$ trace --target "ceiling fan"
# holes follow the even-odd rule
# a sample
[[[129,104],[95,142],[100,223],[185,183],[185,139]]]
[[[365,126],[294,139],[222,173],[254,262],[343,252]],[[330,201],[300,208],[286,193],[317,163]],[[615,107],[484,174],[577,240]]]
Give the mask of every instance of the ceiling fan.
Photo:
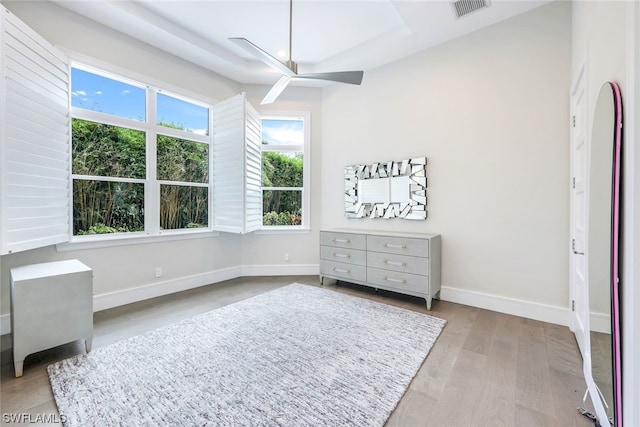
[[[360,85],[363,77],[363,71],[352,71],[298,74],[298,64],[292,60],[292,4],[293,0],[290,0],[289,21],[289,58],[286,62],[282,62],[246,39],[244,38],[229,38],[229,40],[247,51],[264,63],[280,71],[283,75],[272,87],[262,101],[261,105],[273,103],[292,80],[321,80]]]

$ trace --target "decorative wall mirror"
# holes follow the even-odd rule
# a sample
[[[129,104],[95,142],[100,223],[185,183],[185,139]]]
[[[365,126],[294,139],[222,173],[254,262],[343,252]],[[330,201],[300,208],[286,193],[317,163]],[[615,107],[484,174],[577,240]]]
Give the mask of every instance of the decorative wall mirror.
[[[617,427],[622,426],[621,409],[621,358],[619,292],[619,232],[620,178],[622,122],[622,106],[620,90],[617,84],[607,82],[602,87],[597,100],[592,129],[589,168],[588,236],[587,254],[589,297],[589,351],[585,361],[585,377],[597,419],[601,427],[606,427],[611,424]]]
[[[368,165],[353,165],[345,167],[345,217],[350,218],[390,218],[397,217],[408,219],[425,220],[427,215],[426,206],[427,201],[426,196],[427,179],[426,174],[426,157],[397,161],[391,161],[384,163],[375,163]]]

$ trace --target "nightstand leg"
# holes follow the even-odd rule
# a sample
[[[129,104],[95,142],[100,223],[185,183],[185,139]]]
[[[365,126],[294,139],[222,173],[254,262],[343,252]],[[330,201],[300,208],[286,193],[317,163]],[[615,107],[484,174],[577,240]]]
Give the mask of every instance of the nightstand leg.
[[[432,302],[432,298],[425,298],[426,300],[426,304],[428,312],[429,311],[431,311]]]
[[[15,376],[16,378],[21,377],[22,377],[23,373],[23,367],[24,359],[19,361],[14,361]]]
[[[91,352],[92,348],[92,340],[90,337],[89,339],[85,339],[85,345],[86,351],[87,353]]]

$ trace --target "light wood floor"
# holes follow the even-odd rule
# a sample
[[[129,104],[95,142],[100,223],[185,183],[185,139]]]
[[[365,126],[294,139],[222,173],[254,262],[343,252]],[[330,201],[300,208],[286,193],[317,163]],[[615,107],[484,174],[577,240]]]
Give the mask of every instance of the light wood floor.
[[[576,408],[582,405],[582,396],[586,386],[582,373],[582,361],[575,341],[569,328],[442,301],[436,301],[430,314],[448,320],[447,324],[386,426],[424,426],[593,426],[588,419],[578,414]],[[180,293],[95,313],[93,347],[98,348],[135,335],[295,282],[319,286],[318,276],[287,276],[240,278]],[[23,378],[14,379],[10,336],[5,334],[2,338],[0,403],[1,413],[58,414],[45,369],[46,365],[83,351],[81,342],[61,346],[26,358]],[[329,289],[359,296],[426,313],[425,300],[347,284],[324,285]]]

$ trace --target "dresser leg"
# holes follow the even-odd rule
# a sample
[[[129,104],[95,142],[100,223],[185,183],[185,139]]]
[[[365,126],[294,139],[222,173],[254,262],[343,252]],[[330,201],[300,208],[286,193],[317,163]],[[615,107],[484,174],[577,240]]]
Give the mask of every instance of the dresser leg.
[[[432,302],[432,298],[425,298],[426,302],[427,310],[430,311],[431,311]]]
[[[92,338],[87,338],[89,339],[85,339],[85,345],[86,353],[90,353],[92,349]]]
[[[321,286],[324,286],[323,280],[323,276],[321,274],[320,277],[320,282]]]
[[[24,359],[19,361],[14,361],[15,375],[16,378],[21,377],[22,377],[23,373],[23,367]]]

